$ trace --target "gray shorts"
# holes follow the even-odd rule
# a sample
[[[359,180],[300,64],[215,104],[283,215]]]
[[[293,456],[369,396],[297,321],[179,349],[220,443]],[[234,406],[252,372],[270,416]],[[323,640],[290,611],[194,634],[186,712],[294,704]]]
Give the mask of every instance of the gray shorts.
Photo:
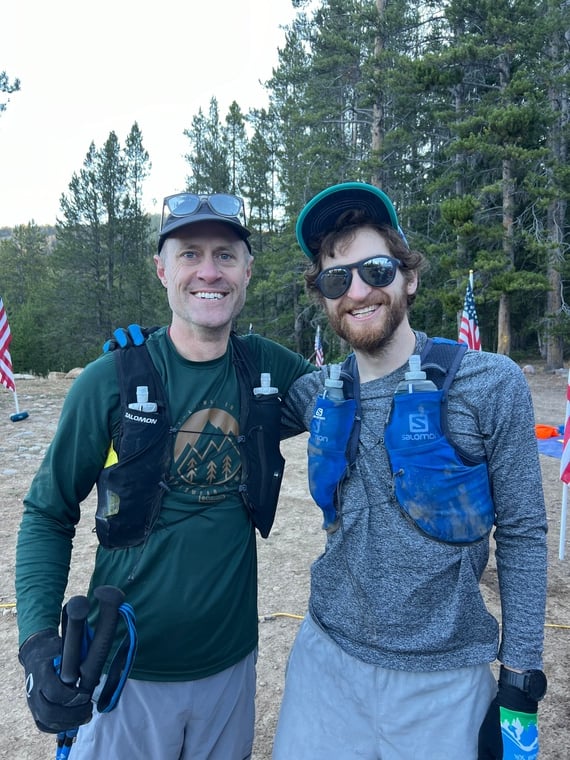
[[[448,671],[416,672],[389,670],[365,663],[346,654],[308,615],[302,624],[291,652],[287,668],[285,687],[273,751],[273,760],[352,760],[362,758],[369,760],[449,760],[453,758],[477,760],[477,733],[498,686],[489,665],[485,664]]]
[[[70,760],[123,760],[127,758],[171,760],[246,760],[251,757],[254,733],[255,709],[256,651],[235,665],[213,676],[195,681],[179,682],[157,682],[128,680],[116,707],[112,712],[101,714],[95,711],[93,719],[79,730],[77,739],[71,750]]]

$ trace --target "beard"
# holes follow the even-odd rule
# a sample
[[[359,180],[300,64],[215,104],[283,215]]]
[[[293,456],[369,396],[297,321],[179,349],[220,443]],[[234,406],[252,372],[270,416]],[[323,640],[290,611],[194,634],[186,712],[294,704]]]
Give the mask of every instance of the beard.
[[[349,301],[343,304],[341,309],[330,310],[330,305],[326,302],[326,309],[329,322],[335,333],[349,344],[351,348],[371,355],[379,353],[391,343],[398,328],[407,317],[408,309],[407,294],[404,288],[392,297],[383,292],[381,304],[384,308],[383,318],[375,325],[359,325],[348,319],[346,315],[354,309],[365,307],[366,303],[353,304]],[[378,300],[370,302],[370,305],[379,304]]]

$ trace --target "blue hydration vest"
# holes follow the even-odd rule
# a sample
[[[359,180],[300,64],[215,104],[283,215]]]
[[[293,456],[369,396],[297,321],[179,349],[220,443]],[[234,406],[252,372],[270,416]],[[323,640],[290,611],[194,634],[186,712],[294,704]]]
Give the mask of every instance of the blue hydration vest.
[[[429,537],[443,542],[457,545],[474,543],[489,534],[494,521],[494,511],[486,460],[470,456],[450,439],[447,423],[447,394],[467,347],[463,344],[440,338],[428,339],[421,356],[422,368],[438,388],[433,391],[422,391],[394,396],[389,419],[384,432],[384,440],[391,466],[394,493],[403,512],[416,528]],[[334,498],[334,507],[338,516],[340,487],[349,474],[351,466],[356,460],[360,429],[360,387],[356,359],[352,353],[344,362],[341,376],[344,381],[345,398],[355,400],[354,422],[344,441],[337,441],[337,448],[345,451],[341,478],[330,475],[328,464],[309,440],[309,473],[313,480],[311,491],[316,501],[316,494],[329,493],[324,528],[336,525],[330,517],[330,498]],[[320,407],[318,399],[315,409],[317,413]],[[328,477],[330,482],[317,482]]]

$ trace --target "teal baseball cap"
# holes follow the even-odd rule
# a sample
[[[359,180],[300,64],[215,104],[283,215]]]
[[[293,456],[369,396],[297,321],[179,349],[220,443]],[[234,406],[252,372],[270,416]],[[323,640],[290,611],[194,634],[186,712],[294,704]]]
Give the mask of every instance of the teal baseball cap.
[[[405,237],[399,225],[396,211],[389,197],[377,187],[361,182],[345,182],[325,189],[309,201],[302,210],[296,223],[296,236],[301,249],[312,260],[318,252],[318,247],[315,242],[321,239],[324,235],[333,230],[338,219],[344,212],[351,210],[363,210],[374,223],[389,225],[395,229],[407,244]]]

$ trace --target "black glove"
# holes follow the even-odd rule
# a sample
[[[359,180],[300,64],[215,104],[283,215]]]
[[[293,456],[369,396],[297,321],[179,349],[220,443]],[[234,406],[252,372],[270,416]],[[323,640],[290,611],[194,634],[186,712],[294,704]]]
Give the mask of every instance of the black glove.
[[[479,731],[478,752],[478,760],[503,760],[504,752],[511,750],[507,757],[516,757],[522,760],[536,760],[539,750],[537,717],[538,703],[515,686],[499,683],[497,694],[490,706]]]
[[[27,699],[30,710],[38,728],[46,733],[58,733],[73,729],[90,721],[92,714],[91,695],[81,691],[74,686],[68,686],[61,681],[56,670],[56,665],[62,651],[62,640],[55,630],[43,630],[29,637],[20,648],[19,659],[25,670]]]
[[[118,348],[124,348],[130,345],[137,346],[144,343],[149,335],[156,331],[160,327],[156,326],[145,328],[137,324],[132,324],[125,328],[118,327],[114,332],[112,338],[106,341],[103,345],[103,352],[107,352],[112,351]]]

